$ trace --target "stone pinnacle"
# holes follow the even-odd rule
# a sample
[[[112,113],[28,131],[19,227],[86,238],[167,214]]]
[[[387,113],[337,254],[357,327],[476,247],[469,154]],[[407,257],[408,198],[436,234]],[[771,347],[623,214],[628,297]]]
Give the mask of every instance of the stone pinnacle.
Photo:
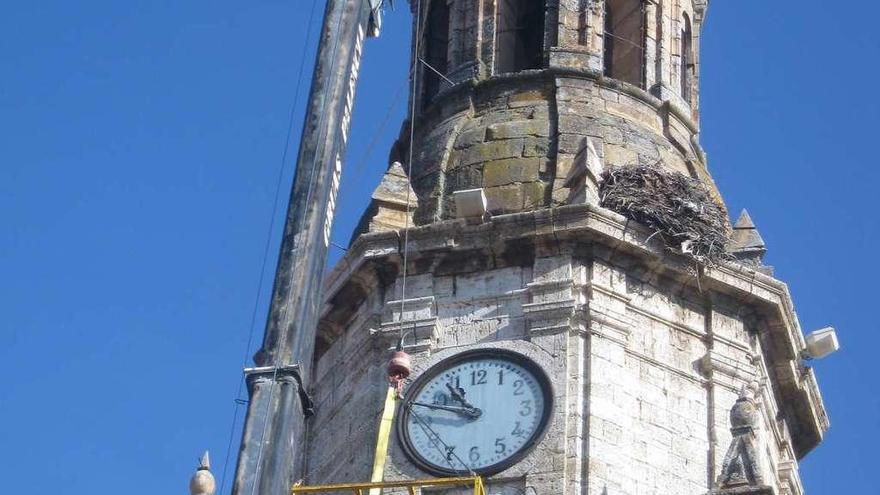
[[[731,247],[732,251],[761,250],[766,250],[766,245],[755,225],[747,210],[743,209],[739,218],[734,226],[733,239]]]

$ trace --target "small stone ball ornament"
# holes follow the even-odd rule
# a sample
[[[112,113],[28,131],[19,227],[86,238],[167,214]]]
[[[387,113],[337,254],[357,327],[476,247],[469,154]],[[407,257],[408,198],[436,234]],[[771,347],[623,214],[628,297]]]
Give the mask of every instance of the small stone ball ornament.
[[[214,477],[210,470],[210,466],[209,453],[206,451],[201,458],[199,463],[199,467],[192,477],[189,484],[190,495],[214,495],[216,490],[216,482]]]

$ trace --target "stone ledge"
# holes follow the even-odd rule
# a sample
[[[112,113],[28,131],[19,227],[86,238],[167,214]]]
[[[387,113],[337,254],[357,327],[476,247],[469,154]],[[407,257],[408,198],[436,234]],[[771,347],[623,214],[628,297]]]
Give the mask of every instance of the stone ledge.
[[[724,489],[718,489],[710,491],[707,495],[774,495],[774,491],[772,487],[768,486],[759,486],[757,487],[745,486],[743,487]]]

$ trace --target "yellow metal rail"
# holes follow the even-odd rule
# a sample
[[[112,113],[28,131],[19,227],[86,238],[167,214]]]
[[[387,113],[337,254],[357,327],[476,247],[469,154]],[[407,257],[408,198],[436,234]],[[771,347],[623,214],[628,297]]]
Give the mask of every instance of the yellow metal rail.
[[[485,491],[482,478],[478,477],[463,477],[430,479],[403,481],[386,481],[380,482],[335,484],[310,486],[300,486],[294,485],[291,490],[293,495],[339,492],[352,492],[356,495],[361,495],[370,490],[380,490],[386,488],[407,488],[410,495],[417,495],[416,488],[425,488],[451,486],[460,486],[473,487],[473,495],[485,495]]]

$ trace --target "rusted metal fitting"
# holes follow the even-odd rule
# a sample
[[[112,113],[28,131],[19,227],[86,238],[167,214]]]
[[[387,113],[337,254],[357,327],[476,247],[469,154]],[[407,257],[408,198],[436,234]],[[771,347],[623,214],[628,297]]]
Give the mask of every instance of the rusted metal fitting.
[[[388,372],[389,378],[393,381],[401,381],[407,378],[411,374],[412,368],[412,359],[409,354],[402,350],[396,350],[388,364]]]

